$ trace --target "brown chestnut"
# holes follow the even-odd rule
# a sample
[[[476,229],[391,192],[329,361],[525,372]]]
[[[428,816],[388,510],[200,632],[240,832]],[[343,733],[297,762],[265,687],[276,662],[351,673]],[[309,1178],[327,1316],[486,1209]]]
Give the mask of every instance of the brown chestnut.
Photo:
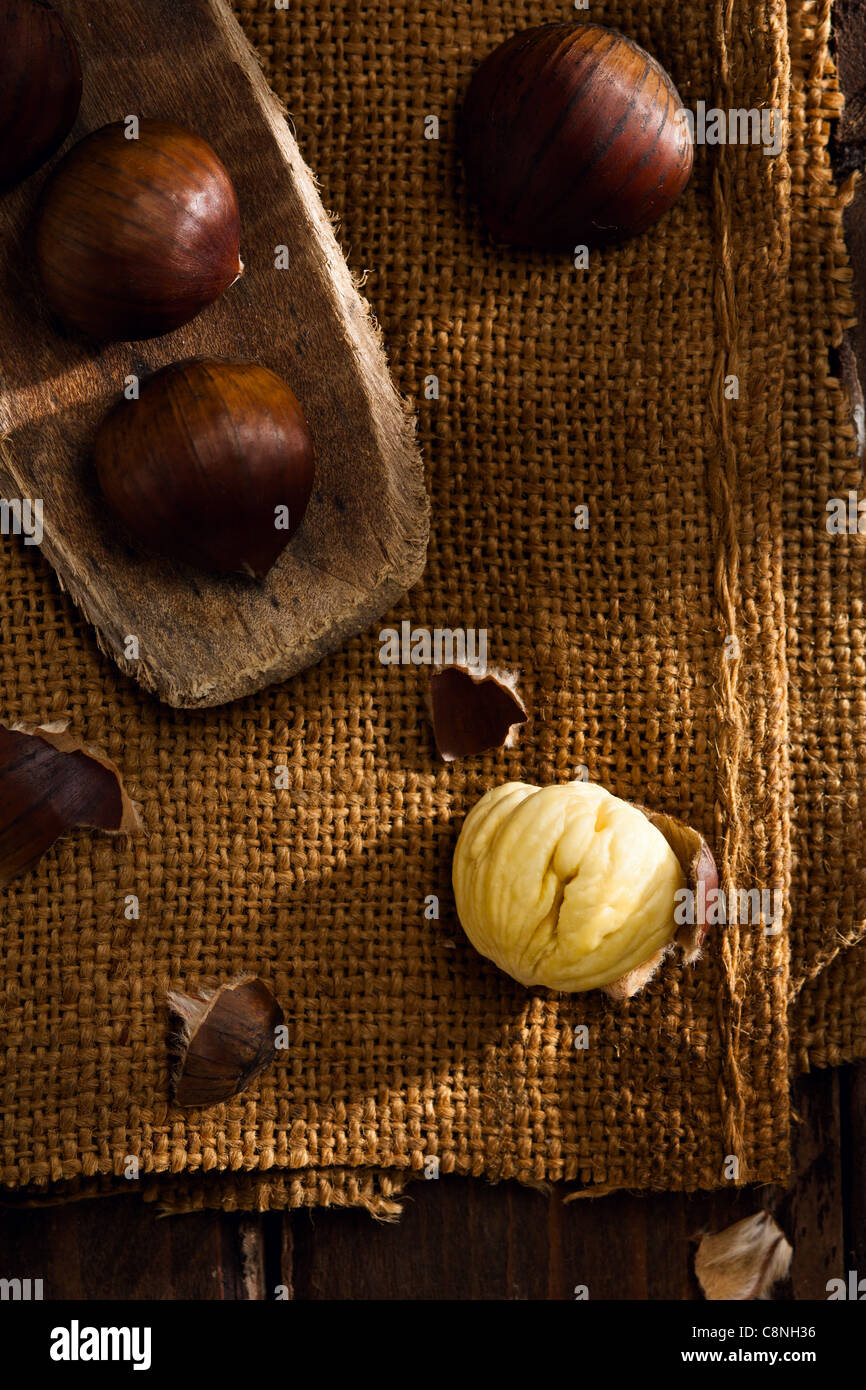
[[[75,122],[82,96],[82,76],[76,45],[63,19],[52,6],[39,0],[4,0],[0,7],[0,187],[12,184],[36,170],[59,149]]]
[[[281,378],[259,365],[210,359],[194,359],[169,366],[143,382],[138,400],[121,400],[103,421],[94,444],[96,470],[104,498],[131,533],[151,549],[204,570],[264,577],[302,521],[314,482],[314,453],[309,429],[295,395]]]
[[[154,337],[180,327],[218,297],[241,275],[238,202],[230,177],[210,145],[199,136],[167,121],[141,119],[137,128],[123,121],[102,127],[73,148],[56,168],[43,193],[36,231],[36,256],[48,300],[59,317],[102,341],[125,341]]]
[[[643,232],[670,208],[687,184],[692,168],[692,141],[680,98],[669,76],[653,58],[629,38],[598,24],[552,23],[520,32],[489,54],[472,77],[463,106],[461,135],[468,185],[495,240],[544,250],[586,245]]]

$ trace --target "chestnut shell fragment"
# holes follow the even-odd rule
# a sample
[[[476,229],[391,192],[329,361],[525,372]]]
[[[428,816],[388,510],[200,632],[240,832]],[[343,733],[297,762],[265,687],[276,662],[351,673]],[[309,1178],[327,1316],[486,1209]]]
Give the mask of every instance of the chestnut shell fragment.
[[[462,111],[461,142],[470,190],[495,241],[543,249],[572,248],[644,232],[673,205],[690,178],[693,155],[691,137],[683,117],[683,106],[672,80],[656,60],[626,36],[600,25],[564,22],[543,25],[518,33],[488,55],[472,77]]]
[[[0,188],[15,183],[35,171],[59,149],[76,121],[82,94],[82,76],[76,45],[61,15],[50,5],[39,0],[5,0],[0,6]]]
[[[141,829],[138,815],[123,786],[115,763],[83,745],[66,731],[62,723],[43,726],[0,727],[0,888],[4,888],[17,876],[33,866],[56,840],[76,826],[133,833]]]
[[[440,756],[447,762],[510,745],[513,727],[528,720],[527,710],[517,694],[512,680],[498,672],[478,673],[457,665],[433,669],[430,675],[430,700],[435,743]]]
[[[268,986],[262,980],[246,976],[225,984],[213,993],[201,992],[189,995],[172,991],[168,997],[170,1009],[182,1022],[173,1090],[175,1102],[182,1107],[206,1107],[226,1101],[247,1087],[275,1059],[275,1029],[284,1023],[284,1014]]]

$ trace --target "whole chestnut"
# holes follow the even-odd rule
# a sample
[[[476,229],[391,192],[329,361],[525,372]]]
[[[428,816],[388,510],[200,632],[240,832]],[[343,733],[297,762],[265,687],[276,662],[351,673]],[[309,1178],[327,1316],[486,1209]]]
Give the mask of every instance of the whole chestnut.
[[[222,294],[244,270],[239,253],[240,216],[236,194],[227,171],[209,144],[197,135],[168,121],[141,119],[137,129],[122,122],[104,126],[75,146],[57,166],[43,193],[36,230],[36,257],[49,304],[62,319],[101,341],[126,341],[160,336],[186,323]]]
[[[98,432],[93,450],[99,485],[113,512],[145,547],[204,570],[264,577],[302,521],[314,483],[314,456],[311,435],[298,402],[286,382],[269,370],[256,364],[194,358],[162,369],[143,383],[138,400],[122,400],[109,412]]]
[[[496,241],[544,249],[560,249],[642,233],[672,206],[688,182],[692,167],[692,139],[677,90],[659,63],[629,38],[600,25],[564,22],[543,25],[516,34],[486,57],[472,78],[463,104],[461,138],[469,189]]]
[[[8,186],[35,171],[58,150],[76,121],[82,94],[82,77],[76,44],[60,14],[43,0],[4,0],[0,8],[0,186]]]

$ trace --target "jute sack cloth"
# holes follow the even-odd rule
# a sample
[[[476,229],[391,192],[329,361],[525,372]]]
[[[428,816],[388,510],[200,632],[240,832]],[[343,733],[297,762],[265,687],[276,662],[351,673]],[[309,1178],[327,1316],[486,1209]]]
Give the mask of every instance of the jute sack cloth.
[[[831,5],[790,6],[791,95],[786,134],[791,169],[791,296],[796,327],[789,332],[785,385],[785,557],[793,808],[792,952],[790,970],[792,1071],[837,1064],[866,1056],[866,943],[850,947],[864,931],[861,854],[864,718],[863,616],[861,560],[854,545],[843,540],[829,547],[823,519],[827,496],[845,496],[847,487],[862,485],[854,460],[850,402],[831,374],[831,353],[854,314],[841,221],[849,190],[833,184],[828,145],[831,122],[839,116],[840,98],[829,42]],[[287,1205],[302,1198],[299,1187],[268,1185],[266,1175],[238,1178],[227,1173],[208,1186],[189,1179],[154,1182],[146,1195],[167,1210],[184,1211],[207,1205],[227,1208]],[[325,1205],[343,1199],[345,1188],[333,1182],[314,1196]]]
[[[843,104],[830,49],[832,5],[826,0],[790,6],[791,108],[788,143],[792,194],[791,283],[792,321],[785,381],[785,575],[793,804],[793,855],[790,1008],[792,1062],[797,1071],[866,1057],[866,947],[857,944],[866,932],[866,861],[863,854],[866,771],[866,625],[863,537],[827,532],[827,501],[863,489],[862,469],[857,460],[850,399],[839,383],[833,354],[855,317],[849,261],[843,238],[842,216],[852,190],[834,184],[828,146],[832,126]]]
[[[239,8],[293,121],[384,331],[398,385],[416,402],[435,514],[426,578],[385,622],[488,629],[491,660],[519,670],[533,717],[515,750],[444,769],[435,759],[423,712],[424,672],[382,665],[374,630],[298,680],[226,709],[182,714],[160,707],[110,667],[42,561],[19,549],[4,556],[0,674],[5,719],[70,717],[75,730],[116,758],[144,812],[148,836],[127,845],[80,834],[67,839],[9,893],[3,918],[3,1182],[9,1189],[119,1174],[132,1153],[145,1176],[257,1171],[270,1181],[306,1169],[317,1194],[320,1173],[420,1175],[432,1156],[441,1170],[528,1181],[565,1178],[597,1193],[615,1187],[690,1189],[718,1185],[733,1154],[741,1182],[783,1180],[788,1166],[788,934],[728,926],[693,970],[671,960],[644,994],[627,1005],[524,991],[475,955],[462,936],[449,894],[450,855],[464,813],[485,788],[503,779],[567,780],[581,763],[612,791],[685,816],[712,838],[727,887],[789,889],[789,781],[781,542],[783,385],[789,316],[790,184],[787,160],[752,148],[698,149],[694,182],[657,233],[594,257],[587,272],[564,259],[492,248],[464,199],[455,156],[455,104],[475,61],[518,26],[561,15],[554,5],[464,7],[439,15],[417,5],[318,5],[295,15],[263,3]],[[239,1100],[202,1115],[169,1105],[166,988],[212,986],[247,969],[270,980],[291,1022],[289,1057]],[[671,13],[650,5],[609,4],[595,14],[655,51],[690,103],[787,106],[786,18],[781,6],[692,5]],[[133,891],[143,905],[139,922],[124,923],[120,904]],[[425,113],[440,114],[440,141],[424,140]],[[574,531],[576,504],[590,506],[590,531]],[[424,919],[427,895],[440,896],[440,920]],[[422,395],[430,373],[441,382],[438,401]],[[289,768],[289,790],[275,788],[276,768]],[[589,1049],[574,1047],[579,1025],[589,1027]]]

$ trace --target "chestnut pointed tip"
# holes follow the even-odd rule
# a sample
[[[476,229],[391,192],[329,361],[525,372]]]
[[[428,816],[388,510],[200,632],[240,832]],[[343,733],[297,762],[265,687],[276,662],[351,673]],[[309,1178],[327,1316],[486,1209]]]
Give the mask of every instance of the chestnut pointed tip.
[[[238,568],[236,572],[238,576],[246,580],[251,583],[262,587],[273,565],[263,567],[254,565],[250,562],[244,561]]]

